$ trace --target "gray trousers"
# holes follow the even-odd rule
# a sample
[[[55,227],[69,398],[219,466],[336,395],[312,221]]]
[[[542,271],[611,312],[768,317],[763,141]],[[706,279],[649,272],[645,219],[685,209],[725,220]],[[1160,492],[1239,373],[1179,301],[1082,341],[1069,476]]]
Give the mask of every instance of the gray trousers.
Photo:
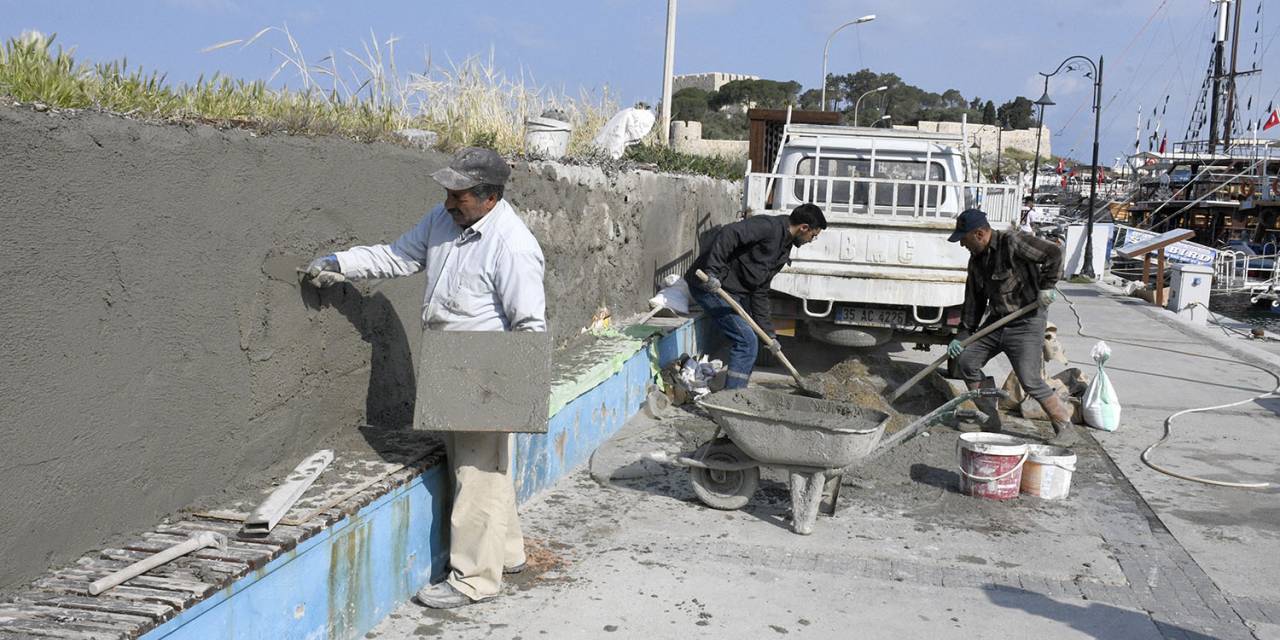
[[[1054,394],[1043,378],[1043,349],[1048,312],[1042,308],[1034,313],[1014,321],[969,345],[959,356],[957,364],[961,378],[969,383],[980,383],[985,379],[982,367],[998,354],[1005,353],[1017,378],[1028,395],[1038,401],[1046,399]]]

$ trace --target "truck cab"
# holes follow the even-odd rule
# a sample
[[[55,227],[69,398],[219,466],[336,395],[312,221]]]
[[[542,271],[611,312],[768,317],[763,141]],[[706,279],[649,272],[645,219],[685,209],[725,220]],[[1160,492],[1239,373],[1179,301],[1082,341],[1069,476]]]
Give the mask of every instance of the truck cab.
[[[985,210],[993,228],[1009,228],[1019,219],[1021,186],[966,181],[968,169],[963,135],[828,125],[788,125],[778,145],[771,172],[748,172],[744,184],[744,205],[747,215],[787,215],[794,207],[809,201],[821,206],[829,225],[815,242],[792,251],[792,262],[772,281],[775,319],[795,319],[815,339],[844,346],[869,347],[896,340],[930,343],[948,341],[958,325],[969,254],[957,243],[946,242],[958,213],[973,206]]]

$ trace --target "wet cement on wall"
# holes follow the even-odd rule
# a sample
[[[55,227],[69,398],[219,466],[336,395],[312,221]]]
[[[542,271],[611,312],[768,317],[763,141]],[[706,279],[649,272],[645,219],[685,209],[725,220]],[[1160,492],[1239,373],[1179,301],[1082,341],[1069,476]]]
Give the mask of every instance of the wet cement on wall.
[[[245,482],[266,482],[339,434],[359,438],[358,424],[402,429],[412,422],[422,277],[347,285],[320,292],[290,282],[288,265],[347,246],[392,241],[444,195],[427,175],[448,162],[443,154],[328,138],[262,137],[204,126],[155,125],[99,114],[57,114],[0,105],[0,216],[0,272],[7,294],[0,311],[0,364],[6,376],[0,394],[0,590],[116,537],[148,526],[172,511]],[[603,303],[616,314],[639,310],[652,291],[654,270],[688,255],[697,234],[737,216],[738,186],[708,179],[627,172],[609,176],[595,168],[516,163],[508,196],[536,235],[547,257],[548,313],[556,343],[566,343]]]

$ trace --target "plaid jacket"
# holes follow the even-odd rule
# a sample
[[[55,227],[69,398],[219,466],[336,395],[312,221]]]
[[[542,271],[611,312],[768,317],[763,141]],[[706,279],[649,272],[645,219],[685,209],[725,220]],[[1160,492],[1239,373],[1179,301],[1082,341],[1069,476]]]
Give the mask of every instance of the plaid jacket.
[[[1062,267],[1062,249],[1054,243],[1020,231],[993,231],[988,249],[969,259],[965,298],[962,316],[962,332],[973,333],[983,324],[983,317],[990,311],[988,323],[1035,301],[1040,290],[1053,288],[1058,282]]]

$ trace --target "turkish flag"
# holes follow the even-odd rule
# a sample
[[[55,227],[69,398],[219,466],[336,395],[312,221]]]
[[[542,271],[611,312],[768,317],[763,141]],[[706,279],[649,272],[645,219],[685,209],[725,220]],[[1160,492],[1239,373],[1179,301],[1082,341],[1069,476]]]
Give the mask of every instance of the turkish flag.
[[[1165,153],[1166,149],[1167,137],[1167,133],[1161,140],[1159,147],[1159,153]]]
[[[1263,127],[1264,131],[1270,128],[1275,126],[1280,125],[1280,110],[1273,110],[1270,115]]]

